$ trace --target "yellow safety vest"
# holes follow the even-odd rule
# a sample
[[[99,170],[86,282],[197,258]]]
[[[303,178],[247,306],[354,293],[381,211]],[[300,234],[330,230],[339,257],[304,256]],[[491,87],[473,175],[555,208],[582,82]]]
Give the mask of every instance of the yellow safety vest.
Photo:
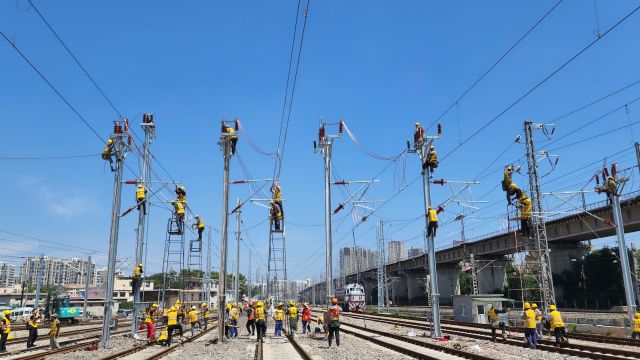
[[[202,311],[202,315],[204,319],[208,319],[209,317],[209,313],[208,309],[204,308]]]
[[[238,320],[239,316],[239,312],[237,308],[232,308],[230,311],[230,319],[233,320]]]
[[[183,214],[185,213],[183,204],[180,202],[176,202],[175,204],[176,214]]]
[[[9,319],[5,317],[2,321],[4,322],[5,328],[3,332],[3,333],[7,334],[11,332],[10,321]]]
[[[177,320],[178,312],[174,310],[175,311],[172,311],[170,310],[167,315],[167,324],[170,325],[175,325],[177,324]]]
[[[145,192],[146,194],[144,187],[138,187],[136,191],[136,199],[139,200],[145,199]]]
[[[560,312],[556,310],[555,310],[551,312],[550,313],[550,326],[551,330],[554,330],[555,328],[564,327],[565,325],[562,319]],[[634,325],[634,330],[635,328],[635,323]],[[639,330],[640,332],[640,328],[639,326]]]
[[[499,320],[499,318],[494,308],[491,308],[488,312],[488,316],[490,321],[493,322],[495,322]]]
[[[429,163],[433,163],[438,162],[438,158],[437,154],[435,150],[428,152],[427,156],[427,160]]]
[[[230,134],[229,138],[230,137],[232,139],[237,139],[237,135],[235,133],[235,129],[234,129],[231,127],[227,127],[227,129],[226,129],[228,134]]]
[[[529,198],[525,198],[522,202],[521,209],[521,218],[524,219],[529,219],[531,216],[531,201]]]
[[[294,306],[292,306],[288,308],[289,314],[289,318],[293,319],[297,319],[298,317],[298,309]]]
[[[265,316],[264,308],[262,307],[257,307],[256,312],[256,320],[259,321],[263,321],[266,319]]]
[[[197,222],[197,227],[198,229],[202,229],[205,228],[205,224],[199,219]]]
[[[57,318],[51,322],[50,331],[50,335],[53,336],[58,336],[59,334],[59,326],[60,322]]]
[[[434,209],[430,209],[429,211],[428,209],[428,218],[429,222],[438,222],[438,217],[437,213]]]
[[[282,196],[281,191],[279,186],[278,185],[275,189],[274,194],[274,198],[279,201],[282,200]]]
[[[281,309],[276,309],[274,315],[274,319],[278,321],[284,320],[284,311]]]
[[[141,276],[142,270],[142,268],[138,266],[135,266],[133,270],[133,277],[137,278]]]
[[[536,327],[535,313],[533,310],[529,309],[524,311],[525,319],[525,328],[530,329],[535,329]]]
[[[196,310],[190,310],[188,314],[189,321],[190,323],[194,323],[198,321],[198,317],[197,312]]]
[[[162,329],[158,338],[159,341],[166,341],[168,338],[168,330],[166,327]]]
[[[38,323],[34,320],[29,320],[28,323],[30,327],[37,329],[38,327]]]

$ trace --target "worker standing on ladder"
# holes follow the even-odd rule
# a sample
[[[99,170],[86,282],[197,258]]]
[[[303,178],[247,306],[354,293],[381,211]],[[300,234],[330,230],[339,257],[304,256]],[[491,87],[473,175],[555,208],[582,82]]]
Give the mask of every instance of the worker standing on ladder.
[[[429,149],[426,158],[426,159],[423,165],[423,171],[429,171],[430,176],[433,176],[434,170],[438,167],[439,163],[437,153],[434,146],[430,144]]]
[[[184,186],[176,186],[175,193],[176,193],[177,201],[179,201],[184,207],[186,204],[186,191]]]
[[[279,206],[282,218],[284,215],[284,213],[282,199],[282,194],[280,186],[275,181],[271,187],[271,191],[273,195],[273,201]]]
[[[209,315],[209,311],[207,303],[202,303],[201,307],[202,327],[203,330],[207,330],[208,326]]]
[[[205,224],[204,223],[198,215],[195,216],[196,222],[196,224],[192,225],[197,228],[198,234],[198,241],[201,242],[202,240],[202,234],[205,228]]]
[[[617,189],[617,186],[615,178],[613,176],[609,176],[606,182],[604,187],[607,197],[607,204],[610,205],[613,203],[613,197],[616,193]]]
[[[112,139],[108,139],[106,145],[103,150],[102,156],[103,160],[107,160],[109,162],[112,173],[113,172],[115,171],[113,164],[113,156],[115,155],[114,150],[113,140]]]
[[[430,205],[428,208],[428,222],[427,237],[430,238],[435,238],[436,234],[436,231],[438,227],[438,217],[436,209],[435,211]]]
[[[273,223],[273,229],[276,231],[280,231],[280,220],[282,216],[282,213],[280,208],[276,202],[272,200],[271,202],[270,200],[270,209],[271,219]]]
[[[143,266],[141,263],[139,264],[133,268],[132,275],[132,292],[136,292],[140,288],[142,281]]]
[[[518,205],[520,210],[521,228],[521,233],[524,238],[529,238],[531,235],[531,227],[532,229],[531,220],[531,210],[532,206],[531,201],[527,195],[522,192],[520,197],[518,201]]]
[[[173,201],[172,203],[174,207],[174,212],[179,231],[181,233],[183,232],[183,228],[185,216],[185,212],[183,204],[181,201]]]
[[[147,191],[142,184],[138,184],[137,186],[136,195],[137,210],[142,211],[146,215],[147,211],[146,206],[146,195]]]

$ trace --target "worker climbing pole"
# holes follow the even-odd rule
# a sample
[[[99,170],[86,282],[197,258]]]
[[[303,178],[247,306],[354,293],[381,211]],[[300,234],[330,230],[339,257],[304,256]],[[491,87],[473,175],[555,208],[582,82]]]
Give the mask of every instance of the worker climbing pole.
[[[150,189],[150,145],[155,137],[155,125],[153,121],[153,114],[143,114],[143,119],[141,126],[145,134],[142,152],[142,164],[140,178],[137,184],[136,197],[136,201],[139,212],[138,223],[136,234],[135,261],[136,267],[140,269],[140,274],[134,274],[132,281],[134,300],[134,316],[132,317],[131,336],[137,339],[138,326],[139,320],[137,315],[140,310],[140,289],[142,282],[141,276],[143,259],[145,234],[145,224],[148,217],[149,201],[146,195]]]
[[[624,224],[620,204],[620,195],[628,178],[618,173],[618,168],[617,164],[612,164],[610,174],[607,168],[603,166],[602,177],[604,181],[604,188],[597,185],[596,190],[599,193],[605,193],[612,207],[613,223],[609,224],[615,227],[622,273],[625,292],[625,297],[627,304],[627,315],[629,319],[633,319],[636,311],[636,300],[628,254],[625,238]]]
[[[102,348],[111,348],[110,331],[113,307],[113,296],[119,227],[121,201],[122,179],[122,175],[125,158],[130,146],[131,138],[128,133],[128,119],[114,121],[114,131],[110,138],[103,154],[103,158],[111,164],[114,174],[114,192],[113,196],[110,232],[106,286],[101,343]],[[124,138],[128,138],[127,142]]]
[[[238,138],[237,133],[238,122],[237,119],[232,122],[226,121],[221,121],[221,135],[218,143],[223,153],[224,170],[223,175],[222,218],[220,256],[219,274],[218,305],[218,319],[225,319],[226,289],[226,280],[227,250],[228,240],[227,236],[228,232],[228,217],[229,213],[228,204],[229,193],[228,189],[229,181],[229,170],[231,157],[235,152]],[[218,321],[218,338],[220,342],[225,342],[225,326],[224,321]],[[233,124],[233,128],[228,124]]]
[[[318,142],[314,141],[314,152],[322,155],[324,160],[325,182],[325,235],[326,257],[326,271],[325,275],[326,279],[325,295],[327,304],[334,295],[333,277],[332,268],[332,221],[331,217],[332,213],[331,200],[331,158],[333,141],[341,136],[343,127],[342,120],[339,123],[339,131],[337,135],[327,135],[325,127],[328,125],[336,125],[321,123],[318,134]]]
[[[423,189],[425,214],[427,233],[427,249],[429,266],[431,303],[432,307],[433,327],[431,337],[438,338],[442,336],[440,324],[439,297],[436,267],[435,248],[435,239],[438,219],[436,210],[431,207],[430,180],[439,164],[436,151],[433,145],[434,141],[442,138],[442,128],[440,123],[437,127],[437,136],[427,136],[422,126],[416,122],[414,134],[414,146],[412,149],[408,140],[407,143],[408,151],[417,154],[421,160],[423,180]]]

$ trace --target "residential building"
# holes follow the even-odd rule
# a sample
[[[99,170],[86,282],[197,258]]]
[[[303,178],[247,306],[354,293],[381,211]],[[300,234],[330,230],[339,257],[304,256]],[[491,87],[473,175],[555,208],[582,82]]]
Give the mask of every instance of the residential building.
[[[5,288],[12,287],[16,282],[16,266],[12,264],[0,262],[0,288]]]
[[[359,270],[364,271],[373,268],[377,266],[377,256],[376,252],[364,248],[346,247],[341,249],[340,250],[340,273],[342,278],[349,275],[354,274]]]
[[[405,250],[405,246],[404,242],[400,241],[389,241],[388,246],[388,263],[394,263],[400,261],[404,259]]]
[[[86,280],[86,275],[88,271],[90,275],[90,284],[93,280],[95,264],[89,262],[85,259],[74,258],[70,259],[66,259],[45,256],[41,257],[30,257],[24,260],[21,271],[21,281],[26,283],[27,286],[37,286],[38,272],[42,270],[42,286],[48,286],[52,285],[71,286],[84,285]]]
[[[408,258],[416,257],[424,254],[424,250],[423,249],[415,248],[412,247],[412,248],[408,250]]]

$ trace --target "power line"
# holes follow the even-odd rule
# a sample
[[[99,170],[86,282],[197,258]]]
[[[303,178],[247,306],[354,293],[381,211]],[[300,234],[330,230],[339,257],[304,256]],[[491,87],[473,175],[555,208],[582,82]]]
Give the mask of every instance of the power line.
[[[48,156],[10,156],[0,155],[0,160],[37,160],[58,159],[62,159],[81,158],[96,157],[101,155],[99,154],[86,154],[84,155],[70,155]]]
[[[116,113],[120,119],[124,119],[122,113],[118,110],[110,99],[84,67],[54,29],[52,27],[32,1],[33,0],[28,0],[33,9],[35,10],[38,15],[57,39],[67,52],[73,59],[76,63],[82,70],[96,88],[109,104]]]
[[[559,6],[562,0],[560,0],[550,9],[524,34],[492,65],[470,86],[432,123],[428,126],[427,130],[431,128],[435,124],[439,121],[452,109],[479,83],[512,51],[536,28],[537,28],[540,23]]]
[[[441,161],[445,159],[459,149],[469,141],[480,133],[527,97],[542,85],[566,67],[595,44],[606,36],[639,10],[640,6],[638,6],[619,20],[599,37],[595,39],[553,71],[529,90],[522,95],[494,117],[483,125],[477,130],[444,156]]]

